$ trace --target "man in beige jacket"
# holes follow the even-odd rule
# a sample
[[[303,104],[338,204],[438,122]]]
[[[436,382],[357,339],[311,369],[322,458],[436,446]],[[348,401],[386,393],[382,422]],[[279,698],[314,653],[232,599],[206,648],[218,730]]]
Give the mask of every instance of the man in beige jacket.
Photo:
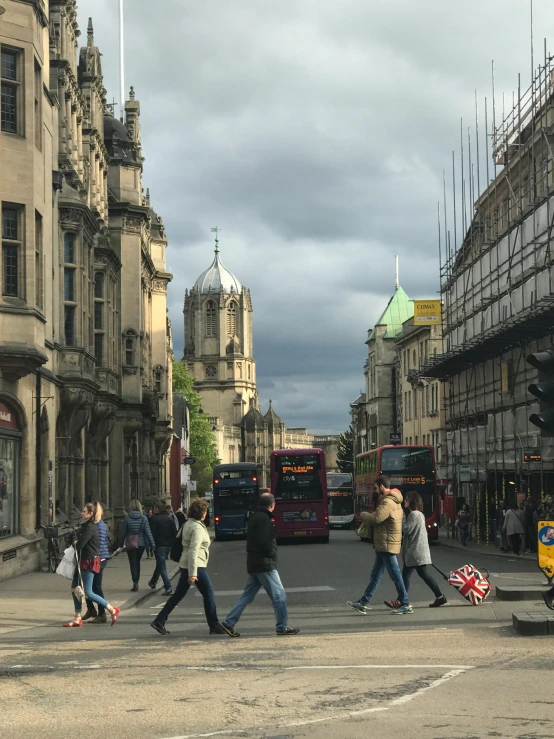
[[[357,601],[346,601],[349,607],[363,614],[367,613],[370,609],[368,605],[376,590],[386,569],[397,589],[400,607],[390,612],[395,615],[401,615],[413,613],[398,564],[397,557],[401,550],[403,509],[402,505],[403,499],[401,492],[394,488],[390,489],[390,479],[382,474],[375,482],[375,490],[381,497],[379,505],[373,513],[365,512],[360,513],[363,523],[374,528],[373,536],[375,552],[375,560],[368,585],[362,597]]]

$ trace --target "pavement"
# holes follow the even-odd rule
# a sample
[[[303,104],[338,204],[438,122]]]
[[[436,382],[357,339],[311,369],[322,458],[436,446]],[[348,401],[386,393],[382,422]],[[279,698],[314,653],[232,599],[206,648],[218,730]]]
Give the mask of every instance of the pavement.
[[[74,614],[70,583],[67,579],[50,572],[34,572],[0,583],[0,635],[16,631],[52,625],[57,622],[70,620]],[[103,587],[105,597],[113,605],[128,610],[138,606],[153,593],[158,594],[163,591],[163,585],[160,579],[157,590],[151,591],[147,584],[155,568],[155,558],[147,559],[144,554],[141,560],[141,579],[138,593],[131,592],[132,583],[127,556],[123,553],[111,559],[104,572]],[[178,565],[168,560],[167,566],[170,579],[178,573]]]
[[[279,547],[279,571],[287,592],[290,624],[302,630],[296,637],[276,637],[271,603],[262,591],[239,620],[240,639],[208,635],[200,595],[193,589],[166,622],[171,636],[161,637],[148,626],[166,599],[145,589],[150,562],[142,560],[144,588],[133,608],[127,561],[114,559],[105,572],[106,591],[114,603],[119,595],[126,608],[115,627],[87,625],[80,629],[60,629],[60,623],[72,613],[67,580],[37,572],[35,583],[48,583],[46,591],[0,584],[0,621],[8,619],[7,608],[17,602],[19,623],[0,633],[0,737],[55,739],[75,731],[76,712],[99,711],[94,732],[124,739],[188,739],[205,736],[345,739],[392,735],[425,739],[499,737],[527,739],[554,737],[550,691],[551,637],[522,637],[511,628],[514,605],[491,598],[474,608],[443,581],[449,604],[439,609],[427,608],[434,596],[414,573],[410,593],[414,614],[393,617],[382,601],[395,595],[386,575],[366,616],[347,609],[345,601],[362,595],[374,558],[372,546],[359,541],[352,531],[332,532],[329,545],[303,542]],[[541,575],[532,561],[484,552],[463,550],[439,544],[431,548],[434,561],[445,573],[468,561],[490,569],[492,583],[531,584]],[[213,542],[209,567],[221,620],[230,609],[245,584],[244,541]],[[49,602],[49,619],[38,620],[35,616]],[[526,602],[525,611],[536,606]]]

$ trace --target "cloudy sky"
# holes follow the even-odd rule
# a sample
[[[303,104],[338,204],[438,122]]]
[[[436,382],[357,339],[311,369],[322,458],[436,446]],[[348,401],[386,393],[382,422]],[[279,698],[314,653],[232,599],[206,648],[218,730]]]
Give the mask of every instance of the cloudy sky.
[[[461,117],[475,147],[475,89],[479,100],[481,166],[480,179],[484,185],[484,97],[488,96],[491,121],[491,59],[495,60],[496,114],[510,107],[520,71],[524,90],[531,80],[529,0],[471,0],[455,3],[433,0],[153,0],[126,0],[126,86],[134,85],[140,103],[145,161],[144,184],[150,187],[154,206],[163,218],[169,235],[168,269],[175,275],[168,294],[177,357],[183,355],[182,297],[213,258],[212,226],[219,225],[222,262],[251,290],[254,306],[255,354],[263,410],[270,397],[287,426],[304,425],[316,433],[338,433],[347,427],[349,404],[363,387],[364,339],[394,291],[394,254],[400,255],[400,282],[411,298],[432,298],[438,291],[437,201],[442,199],[443,168],[451,175],[452,149],[459,161]],[[93,17],[96,42],[103,54],[103,70],[109,99],[119,99],[117,0],[78,0],[80,26],[84,32],[88,15]],[[554,42],[554,17],[551,0],[533,0],[535,63],[544,57],[544,37]]]

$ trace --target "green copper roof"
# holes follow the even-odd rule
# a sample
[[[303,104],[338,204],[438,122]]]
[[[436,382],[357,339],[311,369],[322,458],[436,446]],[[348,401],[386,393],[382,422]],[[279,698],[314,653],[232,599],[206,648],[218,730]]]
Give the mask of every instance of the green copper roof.
[[[414,304],[402,288],[398,287],[389,302],[386,308],[374,326],[386,325],[387,329],[383,338],[394,338],[402,332],[402,326],[403,322],[414,316]],[[375,336],[375,327],[368,332],[368,341],[372,340]]]

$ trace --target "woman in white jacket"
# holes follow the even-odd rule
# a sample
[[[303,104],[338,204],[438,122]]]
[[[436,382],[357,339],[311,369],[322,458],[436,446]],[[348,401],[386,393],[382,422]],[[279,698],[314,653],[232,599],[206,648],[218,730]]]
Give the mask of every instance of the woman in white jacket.
[[[506,513],[504,520],[503,529],[505,532],[510,543],[513,553],[517,556],[521,556],[520,553],[521,537],[524,533],[523,512],[514,504]]]
[[[415,569],[420,578],[425,582],[435,595],[435,600],[429,607],[439,607],[447,603],[447,599],[442,593],[437,583],[427,569],[432,563],[428,538],[423,510],[423,502],[421,496],[416,492],[407,492],[403,503],[405,511],[402,530],[402,552],[404,563],[402,576],[407,593],[409,589],[411,575]],[[398,601],[384,601],[389,608],[398,608]]]
[[[188,519],[182,529],[181,533],[183,549],[179,564],[181,574],[178,584],[174,592],[151,625],[158,633],[168,636],[169,632],[165,627],[165,623],[170,613],[185,597],[192,584],[196,585],[203,597],[206,619],[210,629],[210,634],[227,634],[218,621],[214,592],[207,569],[211,539],[204,523],[209,505],[204,498],[197,498],[191,502],[188,512]]]

